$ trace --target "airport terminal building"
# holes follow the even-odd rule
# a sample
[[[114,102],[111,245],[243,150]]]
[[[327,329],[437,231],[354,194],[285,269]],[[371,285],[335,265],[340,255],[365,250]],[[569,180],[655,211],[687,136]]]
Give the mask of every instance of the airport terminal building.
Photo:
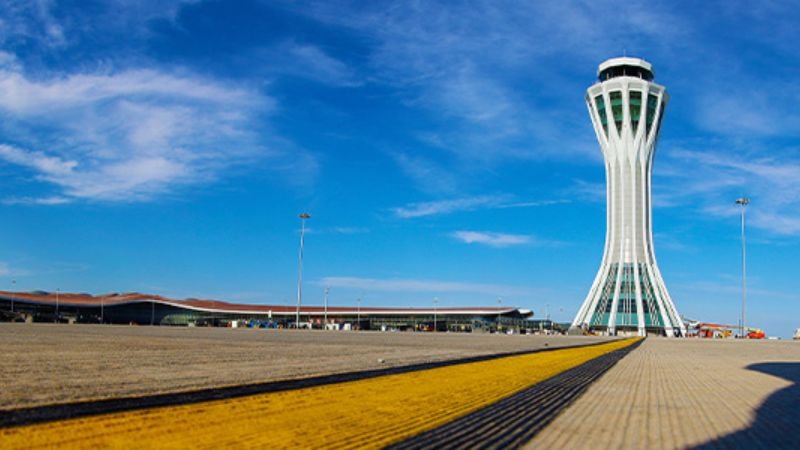
[[[0,308],[5,320],[40,322],[102,323],[111,324],[286,328],[316,328],[396,331],[485,332],[506,331],[521,332],[552,328],[552,323],[531,320],[534,311],[510,307],[421,308],[331,307],[303,306],[298,311],[295,306],[238,304],[219,301],[194,299],[176,300],[164,297],[135,293],[100,295],[36,292],[0,292]]]

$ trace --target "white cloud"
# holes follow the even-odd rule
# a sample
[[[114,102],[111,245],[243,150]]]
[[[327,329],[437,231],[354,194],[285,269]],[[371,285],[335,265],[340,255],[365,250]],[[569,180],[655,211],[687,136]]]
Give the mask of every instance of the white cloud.
[[[659,46],[689,37],[685,25],[668,11],[645,2],[628,3],[623,11],[605,2],[583,2],[579,3],[480,1],[446,6],[408,1],[390,9],[377,5],[348,5],[314,2],[284,6],[316,20],[362,33],[373,44],[369,61],[378,81],[393,85],[410,106],[426,108],[436,118],[419,135],[431,137],[455,159],[493,163],[517,159],[559,158],[573,160],[576,156],[600,159],[582,103],[576,95],[586,88],[555,71],[587,67],[587,82],[592,78],[591,67],[599,62],[598,55],[611,55],[620,51],[619,42],[632,41]],[[575,98],[575,108],[565,109],[558,99]],[[573,131],[583,128],[587,133],[577,134]],[[522,80],[515,75],[525,73]]]
[[[465,231],[457,231],[451,234],[456,239],[468,244],[476,243],[500,248],[512,246],[525,245],[532,243],[532,237],[525,235],[520,235],[489,232]]]
[[[277,70],[291,70],[296,75],[304,76],[327,84],[344,87],[354,87],[362,84],[353,69],[343,62],[331,56],[318,47],[313,45],[292,42],[286,45],[286,50],[293,59]]]
[[[331,230],[337,234],[343,234],[348,235],[369,233],[370,229],[365,227],[335,227]]]
[[[505,197],[491,196],[479,196],[456,199],[417,203],[413,203],[402,207],[394,208],[393,211],[397,217],[404,218],[414,218],[435,215],[447,214],[464,211],[470,211],[481,208],[489,207],[499,204],[505,200]]]
[[[112,35],[122,36],[129,41],[149,33],[152,21],[162,19],[175,23],[182,7],[201,0],[139,0],[135,1],[115,0],[93,3],[88,9],[92,10],[91,20],[85,13],[84,8],[76,8],[74,12],[66,8],[59,8],[57,17],[52,13],[56,2],[52,0],[4,1],[0,13],[0,44],[7,40],[21,39],[38,43],[49,48],[63,48],[80,42],[83,34],[93,35],[94,40]]]
[[[404,153],[395,153],[391,156],[405,174],[413,180],[417,187],[426,192],[439,193],[451,193],[456,191],[458,183],[457,178],[452,171],[448,170],[431,160],[423,157],[409,155]]]
[[[529,294],[532,290],[521,287],[467,282],[411,279],[382,279],[351,277],[325,277],[319,281],[320,285],[331,287],[361,289],[367,291],[406,292],[422,292],[441,293],[445,292],[460,293],[476,293],[492,295],[522,295]]]
[[[511,196],[505,195],[487,195],[435,201],[414,203],[409,204],[402,207],[393,208],[392,210],[397,217],[405,219],[447,214],[484,209],[500,209],[513,208],[536,207],[565,203],[568,200],[519,201],[515,201]]]
[[[353,235],[369,233],[371,229],[364,227],[357,227],[335,226],[336,227],[325,228],[321,228],[305,227],[305,234],[324,234],[347,235]],[[300,231],[298,228],[297,232],[299,235]]]
[[[670,157],[669,163],[681,168],[691,166],[691,170],[668,170],[665,175],[671,182],[664,185],[664,205],[672,206],[687,205],[713,217],[730,218],[739,215],[739,209],[734,203],[735,199],[742,196],[750,197],[752,202],[747,211],[748,223],[753,226],[780,235],[800,235],[800,216],[797,212],[800,208],[800,161],[793,151],[779,153],[766,157],[757,153],[742,151],[734,147],[724,151],[708,148],[702,150],[672,149],[668,153]]]
[[[246,65],[249,71],[271,77],[287,76],[300,78],[329,86],[340,88],[351,88],[363,85],[365,81],[353,66],[338,58],[319,46],[313,44],[292,39],[288,39],[280,42],[238,55],[231,55],[238,64]]]
[[[0,261],[0,277],[24,277],[32,275],[32,272],[26,269],[13,266],[7,262],[3,261]],[[5,285],[13,288],[14,285]],[[0,289],[1,291],[6,289]]]
[[[150,199],[180,186],[211,181],[223,173],[226,168],[260,159],[271,161],[274,170],[281,172],[285,166],[313,173],[317,162],[306,152],[269,134],[268,126],[258,122],[275,107],[272,99],[247,86],[231,85],[185,73],[169,73],[153,69],[130,70],[113,73],[77,73],[46,79],[29,79],[20,68],[0,67],[0,127],[8,141],[0,143],[0,159],[30,169],[36,179],[57,187],[59,191],[42,199],[23,199],[30,203],[53,204],[47,199],[82,199],[112,201],[136,201]],[[263,134],[253,131],[260,128],[267,131]]]
[[[757,136],[762,137],[797,135],[800,129],[800,115],[794,105],[799,98],[793,80],[788,83],[772,82],[765,90],[762,78],[755,81],[737,80],[738,85],[719,90],[719,86],[714,85],[715,90],[708,92],[697,100],[696,119],[700,126],[709,131],[736,138]],[[784,92],[788,98],[794,97],[795,101],[779,102],[774,101],[774,92]],[[737,96],[730,95],[731,91],[737,91]]]
[[[24,197],[8,198],[0,200],[1,203],[8,205],[14,205],[18,204],[29,205],[57,205],[70,203],[72,200],[68,198],[59,196],[52,196],[48,197]]]
[[[189,75],[182,76],[149,69],[139,69],[110,74],[85,74],[81,73],[58,77],[48,80],[30,80],[20,71],[0,71],[0,106],[11,112],[22,115],[52,115],[62,111],[93,105],[99,102],[126,99],[132,102],[150,99],[206,102],[212,105],[227,102],[237,105],[245,106],[263,101],[268,107],[273,101],[244,88],[226,86]]]

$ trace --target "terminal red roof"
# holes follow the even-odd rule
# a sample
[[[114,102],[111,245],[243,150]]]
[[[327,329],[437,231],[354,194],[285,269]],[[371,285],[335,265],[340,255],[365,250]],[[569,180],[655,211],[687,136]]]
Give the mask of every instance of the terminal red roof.
[[[295,313],[297,309],[294,305],[239,304],[207,299],[190,299],[178,300],[156,295],[137,293],[113,293],[94,296],[89,294],[62,293],[44,292],[14,292],[0,291],[0,297],[11,298],[20,301],[27,301],[44,304],[55,304],[81,306],[108,306],[125,303],[148,302],[154,302],[209,311],[279,313]],[[398,308],[354,307],[328,306],[327,313],[346,313],[358,311],[365,313],[430,313],[434,312],[434,308]],[[461,307],[457,308],[443,307],[435,310],[441,314],[451,313],[498,314],[514,312],[518,308],[510,307]],[[325,309],[321,306],[301,306],[300,313],[322,313]]]

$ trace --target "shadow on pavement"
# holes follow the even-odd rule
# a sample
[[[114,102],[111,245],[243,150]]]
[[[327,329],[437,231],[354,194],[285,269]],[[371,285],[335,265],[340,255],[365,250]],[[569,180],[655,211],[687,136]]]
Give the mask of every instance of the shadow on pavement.
[[[800,449],[800,363],[790,362],[777,362],[773,363],[761,363],[750,365],[748,369],[786,379],[793,384],[774,393],[758,408],[753,424],[749,427],[695,447],[703,450],[737,448]]]

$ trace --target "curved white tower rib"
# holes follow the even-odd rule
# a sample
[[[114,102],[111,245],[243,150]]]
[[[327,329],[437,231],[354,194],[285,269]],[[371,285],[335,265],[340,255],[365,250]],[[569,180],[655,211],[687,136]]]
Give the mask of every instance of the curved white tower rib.
[[[607,60],[600,65],[598,71],[599,82],[588,88],[586,99],[593,125],[605,159],[607,186],[607,228],[605,249],[601,266],[588,295],[571,326],[615,334],[620,331],[633,332],[643,337],[648,331],[674,336],[678,332],[685,337],[685,327],[669,295],[657,265],[652,242],[651,209],[651,173],[656,144],[668,96],[664,87],[653,83],[653,73],[651,64],[641,59],[624,57]]]

